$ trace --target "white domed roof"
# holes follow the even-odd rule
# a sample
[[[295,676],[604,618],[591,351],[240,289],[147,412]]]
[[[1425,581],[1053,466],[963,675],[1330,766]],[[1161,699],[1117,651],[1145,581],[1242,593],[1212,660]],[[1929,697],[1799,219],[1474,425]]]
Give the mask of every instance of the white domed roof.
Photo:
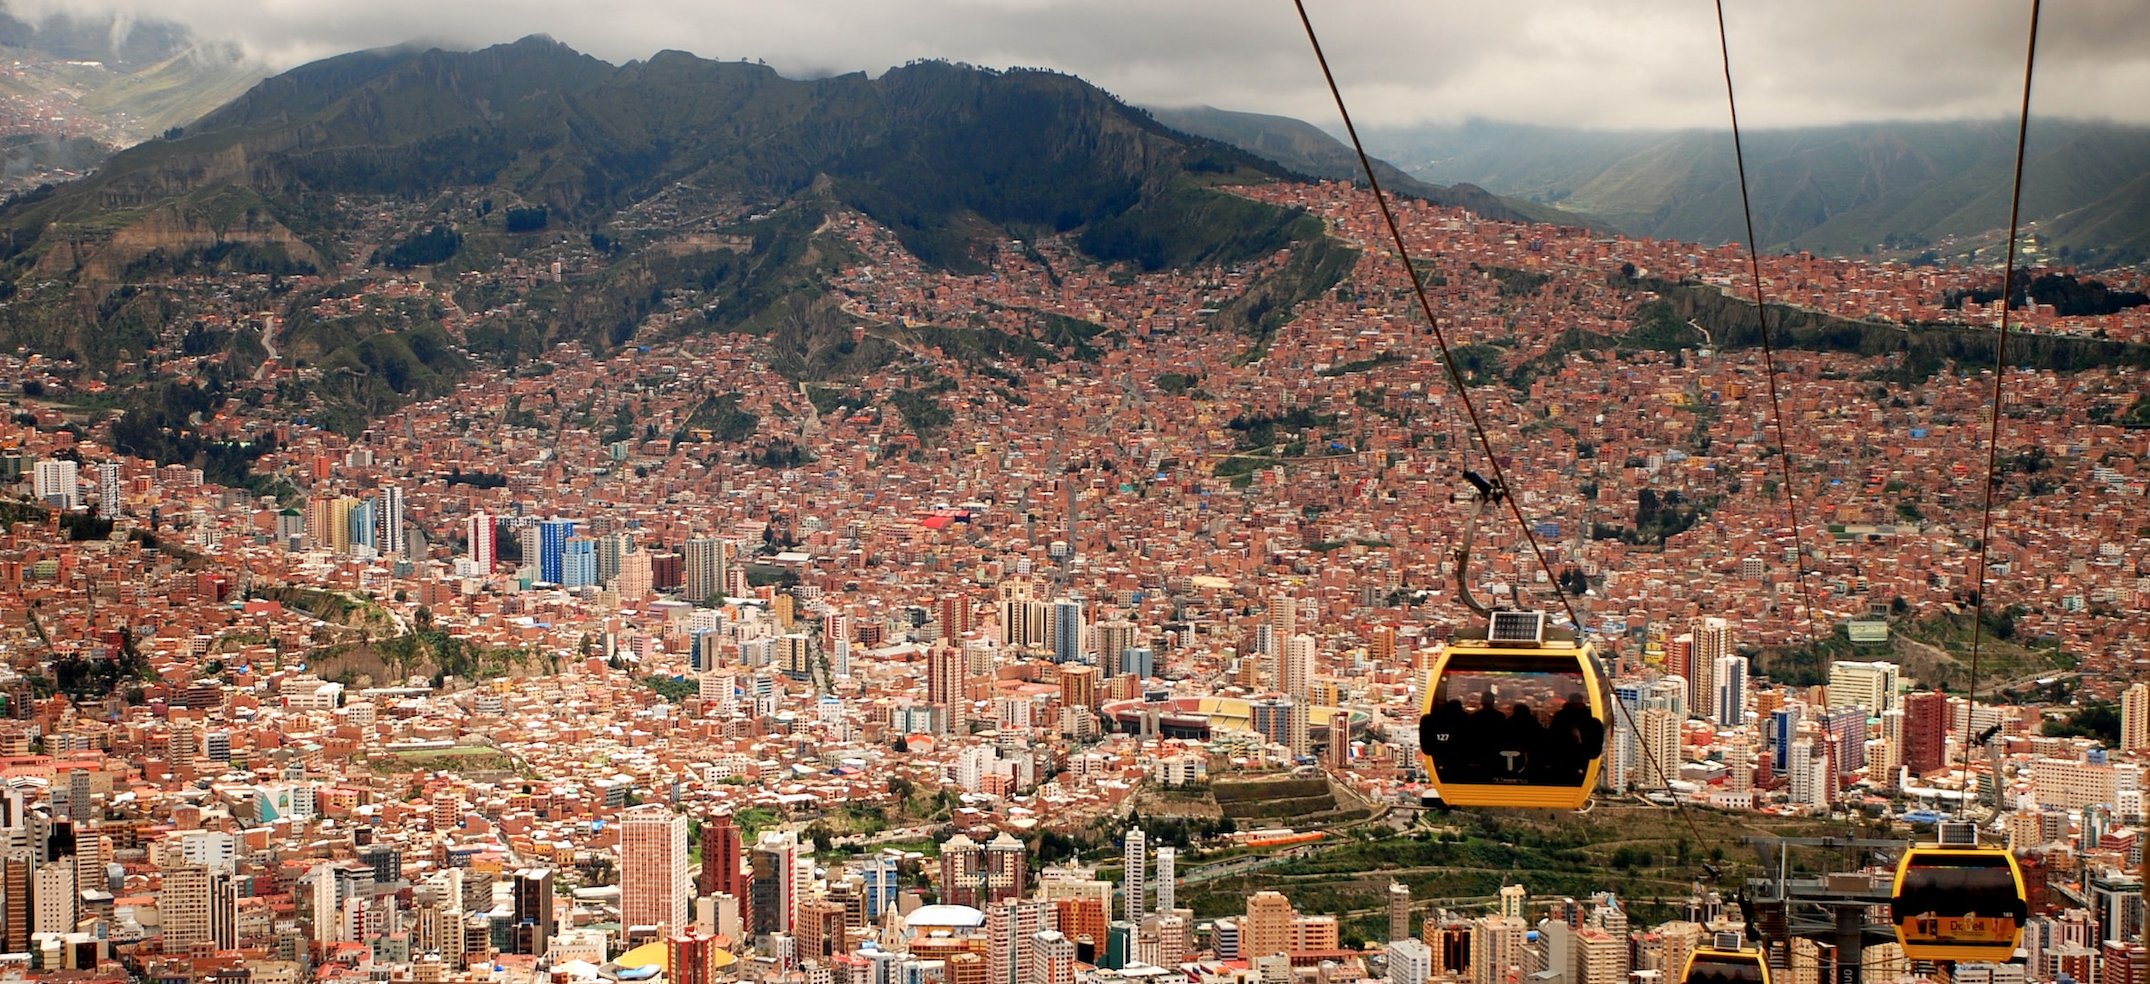
[[[927,927],[974,928],[984,926],[985,913],[971,906],[936,904],[922,906],[904,917],[906,925],[912,928]]]

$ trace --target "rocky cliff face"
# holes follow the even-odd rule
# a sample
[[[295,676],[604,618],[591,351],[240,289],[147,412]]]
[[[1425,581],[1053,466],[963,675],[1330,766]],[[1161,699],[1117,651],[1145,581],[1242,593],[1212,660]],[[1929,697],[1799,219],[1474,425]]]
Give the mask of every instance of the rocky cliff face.
[[[72,278],[92,288],[124,280],[131,265],[159,253],[172,258],[228,245],[247,245],[278,250],[288,259],[320,268],[327,266],[319,252],[263,209],[249,209],[220,225],[198,210],[179,203],[167,203],[148,210],[137,219],[112,231],[106,239],[85,231],[58,243],[38,260],[32,275],[42,278]]]

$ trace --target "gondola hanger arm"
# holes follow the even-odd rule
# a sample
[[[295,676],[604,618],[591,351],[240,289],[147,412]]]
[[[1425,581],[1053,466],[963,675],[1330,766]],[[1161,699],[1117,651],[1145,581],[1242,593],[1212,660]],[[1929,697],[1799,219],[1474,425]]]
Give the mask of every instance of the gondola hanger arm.
[[[1465,470],[1464,477],[1474,488],[1474,492],[1468,494],[1471,501],[1470,509],[1459,544],[1454,553],[1458,593],[1463,605],[1482,617],[1490,617],[1491,609],[1473,597],[1467,572],[1477,525],[1487,509],[1501,502],[1506,496],[1505,487],[1497,480],[1489,480],[1472,470]]]

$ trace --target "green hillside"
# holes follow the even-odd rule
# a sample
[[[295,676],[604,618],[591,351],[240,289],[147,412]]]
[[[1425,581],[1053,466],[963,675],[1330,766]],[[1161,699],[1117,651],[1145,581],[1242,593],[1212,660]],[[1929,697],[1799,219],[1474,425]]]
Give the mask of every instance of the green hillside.
[[[0,343],[73,359],[112,386],[147,454],[183,449],[190,424],[165,408],[208,406],[264,357],[251,330],[228,335],[233,356],[185,399],[160,392],[148,356],[159,333],[192,314],[154,279],[203,273],[260,275],[286,327],[283,360],[304,372],[277,397],[297,412],[348,431],[403,403],[441,392],[474,365],[512,367],[566,340],[597,350],[702,331],[745,331],[765,336],[776,366],[801,379],[858,378],[899,352],[883,338],[858,345],[824,278],[857,259],[828,221],[846,209],[872,217],[929,266],[970,272],[1007,244],[1064,234],[1092,259],[1147,270],[1244,264],[1295,246],[1293,262],[1246,287],[1264,306],[1228,323],[1258,337],[1298,300],[1333,286],[1354,258],[1311,217],[1218,189],[1284,177],[1287,169],[1231,146],[1174,131],[1071,75],[917,62],[884,73],[794,81],[764,66],[669,52],[616,67],[536,36],[475,52],[391,48],[337,56],[265,80],[174,134],[117,153],[94,175],[0,208]],[[456,293],[462,309],[507,311],[451,345],[442,312],[419,304],[348,318],[314,318],[384,274],[442,281],[520,260],[543,266],[575,250],[576,274],[511,297],[470,286]],[[1001,340],[1070,358],[1090,350],[1084,335],[1047,325],[1037,338]],[[696,317],[654,318],[691,299]]]
[[[44,201],[0,215],[17,234],[17,270],[56,234],[34,232],[48,223],[79,230],[107,222],[115,210],[153,207],[218,184],[246,187],[264,196],[271,214],[324,255],[341,255],[336,228],[323,226],[312,197],[343,194],[431,195],[455,188],[484,188],[544,207],[571,223],[602,218],[684,180],[774,199],[796,194],[826,175],[837,199],[892,226],[915,253],[938,265],[963,266],[973,218],[998,227],[1066,231],[1132,215],[1146,233],[1169,238],[1188,234],[1177,220],[1214,197],[1207,183],[1264,179],[1281,169],[1230,147],[1177,135],[1075,78],[1042,72],[995,73],[937,63],[905,65],[874,81],[857,74],[813,81],[786,80],[764,66],[709,61],[674,51],[616,68],[547,40],[529,40],[476,52],[384,50],[337,57],[270,79],[189,127],[181,139],[141,146],[117,157],[98,175]],[[1273,236],[1240,242],[1234,227],[1212,242],[1175,244],[1164,253],[1170,262],[1252,256],[1278,244]],[[1095,237],[1107,260],[1120,239]]]
[[[185,51],[117,78],[85,94],[79,105],[93,113],[128,120],[130,129],[147,136],[190,123],[240,95],[265,76],[265,68],[232,52],[198,48]]]

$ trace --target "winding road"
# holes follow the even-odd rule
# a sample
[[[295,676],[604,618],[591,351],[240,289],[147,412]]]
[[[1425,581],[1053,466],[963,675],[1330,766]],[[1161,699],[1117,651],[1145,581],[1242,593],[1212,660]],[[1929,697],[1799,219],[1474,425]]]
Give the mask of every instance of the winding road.
[[[253,374],[253,380],[258,382],[264,379],[271,365],[279,361],[280,355],[274,341],[274,316],[264,319],[261,331],[261,340],[268,357],[257,366]]]

